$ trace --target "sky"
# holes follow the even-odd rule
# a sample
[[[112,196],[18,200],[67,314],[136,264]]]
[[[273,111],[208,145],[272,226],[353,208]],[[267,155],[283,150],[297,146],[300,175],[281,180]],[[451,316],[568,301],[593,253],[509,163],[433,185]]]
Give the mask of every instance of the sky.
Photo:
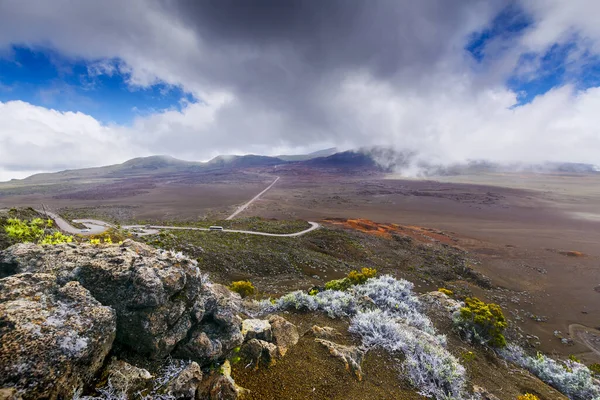
[[[510,163],[580,162],[600,165],[600,26],[600,3],[596,0],[335,0],[317,1],[295,0],[89,0],[0,0],[0,180],[25,177],[34,173],[119,163],[134,157],[164,154],[187,160],[207,160],[219,154],[261,154],[302,153],[335,146],[344,149],[373,146],[384,146],[417,154],[417,159],[443,164],[480,160]]]

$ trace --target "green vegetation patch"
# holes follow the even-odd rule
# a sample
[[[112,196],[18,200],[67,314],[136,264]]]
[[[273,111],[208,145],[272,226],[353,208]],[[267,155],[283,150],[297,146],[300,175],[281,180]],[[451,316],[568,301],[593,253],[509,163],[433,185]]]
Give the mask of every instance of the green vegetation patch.
[[[479,299],[474,297],[469,297],[465,299],[465,306],[460,309],[454,316],[454,322],[461,332],[471,341],[476,341],[482,344],[500,348],[506,346],[506,340],[503,333],[507,326],[507,322],[501,308],[497,304],[491,303],[485,303]]]

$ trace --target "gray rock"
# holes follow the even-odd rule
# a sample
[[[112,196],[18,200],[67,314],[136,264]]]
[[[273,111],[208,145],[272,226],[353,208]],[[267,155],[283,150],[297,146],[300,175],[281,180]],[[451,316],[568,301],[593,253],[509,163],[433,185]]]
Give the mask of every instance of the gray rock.
[[[280,356],[284,356],[290,347],[298,343],[299,339],[299,336],[297,327],[282,317],[277,315],[273,315],[268,318],[271,327],[273,339],[272,342],[277,346]]]
[[[334,328],[325,326],[326,327],[322,327],[315,325],[311,328],[312,335],[313,334],[316,338],[325,339],[332,339],[341,336],[341,333],[339,332]]]
[[[251,339],[243,345],[240,351],[242,356],[253,364],[255,369],[257,369],[261,366],[270,367],[276,363],[276,359],[279,355],[277,346],[271,343],[257,339]]]
[[[54,275],[23,273],[0,279],[0,386],[5,393],[13,391],[12,397],[25,399],[50,398],[71,398],[78,389],[89,383],[103,364],[105,358],[111,348],[116,333],[116,316],[114,310],[101,304],[78,282],[70,282],[61,287]]]
[[[229,361],[225,361],[221,368],[217,373],[213,373],[203,384],[203,390],[197,398],[215,400],[235,400],[241,397],[249,391],[236,385],[231,375],[231,366]]]
[[[59,282],[77,281],[91,292],[94,297],[104,305],[111,306],[117,313],[117,340],[137,352],[152,358],[163,358],[177,348],[178,353],[203,365],[223,359],[231,349],[239,346],[242,340],[240,329],[241,320],[236,315],[240,299],[220,285],[212,285],[203,279],[195,260],[156,250],[149,246],[128,240],[121,245],[75,245],[68,244],[46,247],[30,244],[21,244],[10,247],[0,254],[0,274],[11,274],[24,271],[52,273],[57,276]]]
[[[481,400],[499,400],[499,398],[491,393],[486,389],[480,386],[474,385],[473,387],[473,391],[475,395],[478,395]]]
[[[113,358],[110,363],[106,368],[108,381],[115,392],[126,395],[128,398],[133,396],[136,393],[152,386],[153,376],[145,369],[139,368],[124,361]]]
[[[166,389],[166,393],[175,397],[176,398],[195,399],[199,387],[202,381],[203,375],[199,365],[195,362],[192,362],[178,374],[178,376],[169,382]]]
[[[247,319],[242,322],[241,332],[245,341],[250,340],[256,338],[267,342],[272,340],[272,332],[270,323],[266,320],[254,319]]]
[[[331,355],[339,359],[343,362],[346,369],[354,374],[360,382],[362,379],[362,373],[361,364],[365,354],[364,350],[360,349],[355,346],[348,346],[342,345],[323,339],[315,339],[316,342],[321,344],[328,349]]]
[[[206,363],[222,360],[244,341],[240,329],[242,321],[237,314],[241,298],[238,294],[230,291],[224,286],[217,284],[210,284],[206,292],[209,296],[198,302],[196,312],[203,314],[202,320],[192,327],[185,340],[181,341],[174,353],[178,357],[204,361]],[[202,304],[201,308],[198,304]]]

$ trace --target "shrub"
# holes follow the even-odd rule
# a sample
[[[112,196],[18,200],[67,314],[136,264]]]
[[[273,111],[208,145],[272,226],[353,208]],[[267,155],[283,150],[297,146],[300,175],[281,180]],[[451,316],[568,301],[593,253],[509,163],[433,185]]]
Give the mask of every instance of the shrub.
[[[363,344],[366,348],[377,347],[382,348],[389,352],[400,351],[406,356],[402,368],[413,385],[419,389],[419,393],[424,396],[432,396],[438,399],[465,399],[464,389],[466,382],[466,376],[465,371],[456,358],[445,349],[445,337],[431,334],[406,325],[390,314],[379,310],[361,312],[351,319],[350,331],[361,336]]]
[[[377,272],[376,269],[370,268],[362,268],[360,272],[355,270],[351,271],[346,278],[335,280],[328,281],[325,285],[325,290],[335,290],[344,291],[350,288],[351,286],[356,285],[364,284],[369,278],[375,277]]]
[[[50,229],[53,225],[53,221],[49,219],[47,221],[40,218],[35,218],[30,221],[25,221],[15,218],[11,218],[6,221],[4,229],[11,241],[16,243],[31,242],[46,245],[54,245],[62,243],[71,243],[73,239],[70,235],[65,235],[60,232],[51,233]]]
[[[523,349],[515,345],[509,345],[504,349],[499,350],[498,353],[504,358],[528,370],[544,382],[554,387],[571,399],[576,400],[583,400],[596,399],[600,398],[600,387],[595,380],[591,371],[585,365],[571,360],[564,361],[557,361],[540,353],[535,357],[528,356],[524,353]]]
[[[398,280],[388,275],[370,279],[365,283],[353,286],[352,290],[342,291],[327,290],[311,295],[301,291],[292,292],[283,296],[273,305],[268,301],[257,302],[263,313],[267,313],[292,308],[299,310],[313,311],[320,310],[325,312],[331,317],[351,317],[350,331],[360,336],[364,347],[368,348],[379,347],[391,353],[402,352],[406,358],[399,367],[406,374],[413,385],[424,395],[446,400],[467,398],[465,391],[466,373],[459,361],[446,350],[446,338],[442,335],[436,335],[432,324],[428,317],[421,313],[418,298],[413,292],[413,283],[403,280]],[[366,296],[370,299],[365,303]]]
[[[600,363],[594,363],[588,366],[588,367],[591,372],[595,375],[600,377]]]
[[[326,290],[344,291],[348,289],[352,285],[351,281],[347,278],[342,278],[344,279],[333,280],[326,282],[325,287]]]
[[[482,344],[500,348],[506,346],[506,341],[503,332],[507,325],[507,323],[501,309],[497,304],[491,303],[487,304],[476,298],[465,298],[465,306],[455,313],[453,318],[455,324],[459,329],[470,341],[474,340]]]
[[[40,242],[40,244],[45,245],[55,245],[63,243],[70,243],[74,240],[71,236],[65,235],[60,232],[55,232],[54,234],[45,236]]]
[[[44,229],[45,225],[44,221],[40,218],[36,218],[28,222],[15,218],[9,218],[4,228],[6,233],[13,242],[23,243],[24,242],[32,242],[36,243],[40,241],[44,235],[45,231]]]
[[[438,291],[450,297],[453,297],[454,294],[453,291],[450,290],[445,288],[439,288]]]
[[[352,271],[348,274],[347,279],[354,285],[363,284],[370,278],[375,277],[377,272],[376,269],[370,268],[362,268],[360,272],[356,271]]]
[[[236,281],[231,284],[229,288],[233,291],[238,293],[243,297],[245,297],[251,295],[255,293],[255,288],[251,282],[249,281]]]
[[[526,393],[526,394],[518,396],[517,399],[518,400],[539,400],[539,397],[535,395],[528,393]]]

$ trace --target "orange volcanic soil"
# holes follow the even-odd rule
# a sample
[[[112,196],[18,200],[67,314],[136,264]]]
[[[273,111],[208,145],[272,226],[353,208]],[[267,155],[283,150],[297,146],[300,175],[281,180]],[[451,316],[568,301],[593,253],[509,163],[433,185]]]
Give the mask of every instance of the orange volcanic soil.
[[[409,226],[392,223],[379,223],[366,219],[354,219],[331,218],[323,220],[323,222],[351,229],[359,230],[359,231],[391,239],[393,234],[408,236],[417,241],[425,243],[438,242],[447,244],[456,245],[457,240],[443,232],[438,230],[416,226]]]

